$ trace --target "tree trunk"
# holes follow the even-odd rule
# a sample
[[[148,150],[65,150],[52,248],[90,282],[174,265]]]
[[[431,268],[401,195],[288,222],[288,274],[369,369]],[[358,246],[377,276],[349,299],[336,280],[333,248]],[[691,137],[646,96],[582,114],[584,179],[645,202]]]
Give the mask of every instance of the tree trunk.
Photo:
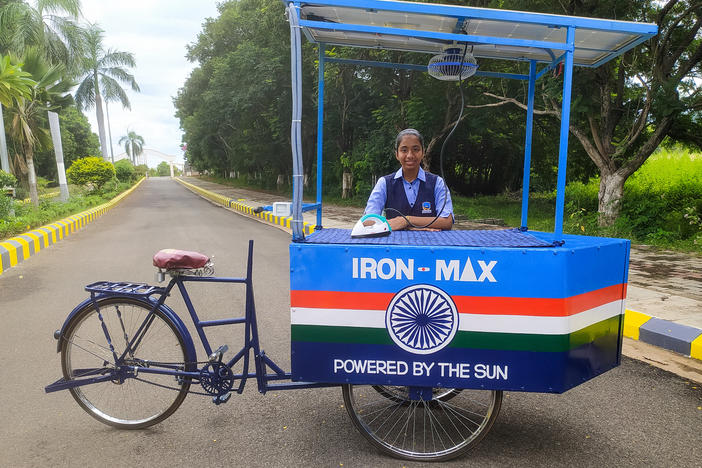
[[[30,194],[30,199],[32,204],[37,208],[39,204],[37,188],[37,182],[33,159],[33,151],[31,147],[26,150],[26,154],[25,154],[28,172],[28,178]]]
[[[342,199],[350,198],[352,195],[352,172],[344,172],[342,180]]]
[[[282,188],[285,183],[285,176],[282,174],[278,174],[276,184],[278,190],[282,190]]]
[[[109,156],[106,139],[104,117],[102,107],[102,99],[100,95],[96,92],[96,116],[98,125],[99,135],[100,142],[103,159],[108,160]]]
[[[613,173],[608,173],[602,172],[601,177],[600,186],[598,196],[599,203],[598,208],[598,226],[610,226],[615,222],[619,215],[621,208],[621,202],[623,195],[624,184],[627,179],[617,172]]]

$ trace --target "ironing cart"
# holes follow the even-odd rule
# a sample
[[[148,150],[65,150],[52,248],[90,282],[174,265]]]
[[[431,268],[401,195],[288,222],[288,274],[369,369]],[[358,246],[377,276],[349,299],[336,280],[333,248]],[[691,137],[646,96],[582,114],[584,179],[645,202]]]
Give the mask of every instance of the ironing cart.
[[[374,0],[321,0],[286,4],[291,31],[293,98],[292,148],[294,167],[292,242],[290,246],[291,340],[292,380],[343,384],[346,407],[355,425],[378,448],[400,458],[443,460],[462,454],[484,436],[498,415],[503,390],[562,393],[620,364],[630,242],[626,240],[563,234],[563,223],[569,119],[574,66],[598,67],[658,33],[654,24],[432,4]],[[479,231],[397,231],[384,238],[352,239],[349,230],[322,228],[321,179],[324,112],[324,71],[327,63],[360,67],[387,67],[400,70],[427,70],[427,65],[352,60],[326,56],[326,46],[359,47],[421,52],[434,56],[430,62],[448,65],[443,74],[479,67],[482,59],[520,60],[529,64],[529,74],[509,74],[478,69],[476,76],[522,80],[528,83],[521,227],[514,229]],[[527,226],[532,127],[536,81],[560,65],[564,75],[554,232],[533,232]],[[302,219],[301,96],[301,33],[318,46],[317,229],[307,236]]]
[[[629,247],[627,240],[563,234],[565,175],[573,66],[599,66],[656,34],[656,26],[648,24],[430,4],[374,0],[323,0],[286,4],[292,47],[293,238],[290,246],[291,372],[285,372],[260,347],[252,282],[253,240],[249,244],[245,277],[216,277],[208,256],[193,252],[166,249],[153,256],[159,279],[171,278],[165,287],[133,282],[98,281],[85,286],[90,296],[75,307],[54,335],[61,358],[62,377],[45,387],[47,393],[67,390],[85,411],[104,424],[125,429],[145,429],[173,415],[189,392],[208,396],[218,406],[244,391],[246,380],[255,378],[259,393],[341,385],[346,408],[354,424],[372,444],[387,454],[409,460],[444,461],[464,454],[487,434],[499,413],[503,390],[562,393],[620,364]],[[321,180],[323,124],[324,70],[327,61],[349,66],[423,70],[440,79],[463,79],[471,74],[528,81],[528,100],[521,227],[495,231],[400,231],[378,238],[351,238],[351,230],[322,228]],[[563,63],[563,98],[554,232],[532,232],[527,227],[532,118],[536,80]],[[319,47],[317,201],[303,208],[301,141],[301,32]],[[245,315],[215,320],[200,319],[185,285],[194,283],[240,284],[245,288]],[[325,48],[328,44],[433,53],[428,65],[371,62],[326,57]],[[206,328],[237,325],[243,328],[241,347],[227,355],[229,344],[212,347]],[[527,61],[530,73],[523,75],[477,70],[483,58]],[[181,294],[201,345],[201,360],[185,321],[165,302],[176,290]],[[304,226],[301,212],[316,209],[317,227]]]

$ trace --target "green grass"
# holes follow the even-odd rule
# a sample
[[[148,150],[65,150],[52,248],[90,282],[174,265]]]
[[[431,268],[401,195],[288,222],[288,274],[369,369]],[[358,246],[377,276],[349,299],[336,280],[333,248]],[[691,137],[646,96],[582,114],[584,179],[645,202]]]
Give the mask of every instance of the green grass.
[[[566,189],[563,228],[565,233],[579,234],[595,236],[627,238],[638,244],[646,244],[673,250],[702,253],[702,155],[691,153],[683,149],[674,148],[660,150],[649,158],[643,166],[626,182],[620,217],[612,227],[598,227],[598,202],[599,178],[594,178],[587,183],[569,183]],[[521,226],[521,193],[473,197],[453,196],[454,211],[459,219],[473,220],[490,218],[503,220],[507,226],[516,227]],[[530,195],[527,227],[533,231],[554,231],[556,197],[555,192],[547,193],[534,193]],[[324,204],[364,207],[366,199],[361,197],[343,199],[337,196],[323,196]],[[209,177],[208,180],[236,187],[261,190],[261,188],[247,184],[245,179],[226,179]],[[283,191],[265,190],[270,193],[290,196],[290,188],[286,187]],[[308,193],[304,201],[313,201],[314,196]]]
[[[0,241],[81,212],[102,204],[110,200],[131,187],[134,183],[119,183],[115,181],[107,183],[100,191],[88,192],[79,187],[73,186],[68,187],[72,197],[65,203],[55,200],[41,200],[38,208],[29,203],[13,203],[15,217],[0,212]]]

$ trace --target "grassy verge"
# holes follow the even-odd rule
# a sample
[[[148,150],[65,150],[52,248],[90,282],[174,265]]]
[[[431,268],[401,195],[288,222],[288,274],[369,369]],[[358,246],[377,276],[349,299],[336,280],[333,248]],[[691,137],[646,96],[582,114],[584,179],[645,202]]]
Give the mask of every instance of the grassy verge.
[[[41,200],[38,208],[29,203],[12,202],[12,207],[16,215],[12,216],[6,213],[8,206],[4,212],[0,212],[0,240],[3,240],[89,209],[107,202],[121,193],[133,186],[135,182],[127,183],[121,183],[114,181],[106,184],[101,190],[89,192],[80,187],[70,186],[68,191],[72,194],[66,203],[55,200],[47,199]]]
[[[584,184],[579,182],[569,184],[566,190],[563,228],[566,233],[631,239],[634,243],[651,245],[661,248],[689,252],[702,253],[702,156],[679,148],[658,151],[626,182],[620,217],[614,225],[609,227],[598,227],[598,199],[599,179],[595,178]],[[474,220],[490,218],[503,220],[507,226],[516,227],[521,225],[521,193],[492,196],[463,197],[453,194],[454,212],[460,218]],[[532,193],[529,200],[528,229],[540,231],[554,231],[554,224],[556,195],[552,193]],[[337,196],[324,196],[324,204],[365,207],[365,196],[358,195],[354,198],[344,199]],[[210,178],[206,180],[236,187],[262,191],[259,187],[247,185],[245,179]],[[280,192],[270,190],[266,192],[286,196],[290,196],[290,188]],[[312,201],[312,197],[308,196],[305,201]]]

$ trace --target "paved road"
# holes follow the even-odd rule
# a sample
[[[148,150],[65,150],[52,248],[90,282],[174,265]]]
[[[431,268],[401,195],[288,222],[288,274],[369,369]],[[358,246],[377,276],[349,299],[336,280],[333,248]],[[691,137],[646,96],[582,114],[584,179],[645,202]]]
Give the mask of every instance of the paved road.
[[[339,389],[274,392],[261,397],[253,386],[219,408],[203,397],[189,396],[176,414],[158,426],[142,431],[120,431],[101,425],[83,412],[66,392],[44,395],[43,386],[59,377],[59,360],[52,335],[70,309],[85,296],[81,286],[98,279],[152,281],[151,255],[159,249],[169,247],[197,250],[213,255],[218,275],[242,275],[247,239],[255,238],[255,292],[264,348],[282,367],[289,368],[288,234],[209,204],[169,179],[150,179],[125,201],[85,229],[0,276],[0,363],[1,426],[0,433],[0,466],[252,466],[415,466],[378,455],[353,428],[344,410]],[[702,466],[702,446],[698,428],[702,426],[702,385],[625,357],[622,366],[562,395],[508,393],[500,417],[484,441],[472,454],[452,465],[499,466],[672,466]],[[195,304],[211,318],[228,316],[228,304],[241,305],[241,293],[221,287],[198,290]],[[183,309],[176,296],[172,303]]]

